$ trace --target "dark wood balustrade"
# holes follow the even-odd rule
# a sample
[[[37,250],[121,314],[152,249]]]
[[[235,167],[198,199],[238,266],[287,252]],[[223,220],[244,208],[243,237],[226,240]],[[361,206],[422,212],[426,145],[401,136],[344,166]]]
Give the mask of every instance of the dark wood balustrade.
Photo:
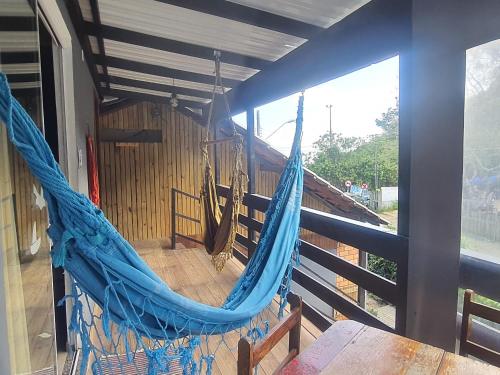
[[[397,267],[397,275],[395,283],[308,242],[301,240],[300,245],[301,256],[347,279],[395,306],[396,312],[395,328],[391,327],[330,286],[306,273],[302,269],[295,268],[293,274],[293,281],[347,317],[378,328],[405,334],[406,312],[407,273],[408,251],[408,241],[406,237],[390,233],[372,225],[361,223],[334,215],[307,208],[302,208],[301,215],[301,228],[356,248],[361,251],[376,255],[396,263]],[[303,307],[303,315],[320,328],[324,330],[330,326],[331,320],[322,314],[304,300]],[[253,194],[244,196],[243,204],[251,209],[265,213],[271,198]],[[259,232],[262,228],[262,223],[256,220],[240,214],[239,223],[251,231]],[[242,234],[238,234],[236,238],[238,244],[246,248],[248,254],[252,254],[258,244]],[[233,255],[245,265],[248,261],[248,256],[236,248]],[[218,194],[222,197],[227,197],[228,187],[218,185]]]

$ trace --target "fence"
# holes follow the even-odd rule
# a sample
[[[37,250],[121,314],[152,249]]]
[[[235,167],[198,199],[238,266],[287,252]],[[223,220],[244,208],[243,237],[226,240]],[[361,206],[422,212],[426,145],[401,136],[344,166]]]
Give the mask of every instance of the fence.
[[[483,238],[492,241],[500,241],[500,212],[491,204],[485,204],[485,202],[474,200],[463,200],[462,207],[462,232],[467,235],[471,235]]]

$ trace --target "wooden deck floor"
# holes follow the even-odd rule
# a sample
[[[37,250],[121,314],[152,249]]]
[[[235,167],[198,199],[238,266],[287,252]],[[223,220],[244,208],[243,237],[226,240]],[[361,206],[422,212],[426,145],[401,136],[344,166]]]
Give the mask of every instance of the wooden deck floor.
[[[237,260],[233,259],[228,262],[224,270],[219,274],[210,263],[210,258],[203,249],[182,249],[176,250],[154,249],[143,249],[138,252],[163,280],[164,279],[173,290],[195,300],[216,306],[221,305],[232,288],[244,268]],[[236,374],[237,353],[229,351],[226,347],[221,347],[217,353],[214,369],[214,374]],[[285,356],[288,350],[288,341],[286,337],[263,361],[260,370],[260,374],[271,374]],[[301,348],[303,349],[312,343],[321,332],[304,318],[301,335]],[[238,334],[234,333],[229,335],[227,339],[236,345],[239,338]],[[276,300],[273,304],[273,308],[276,312],[278,305]],[[277,320],[273,319],[271,325],[275,324]]]

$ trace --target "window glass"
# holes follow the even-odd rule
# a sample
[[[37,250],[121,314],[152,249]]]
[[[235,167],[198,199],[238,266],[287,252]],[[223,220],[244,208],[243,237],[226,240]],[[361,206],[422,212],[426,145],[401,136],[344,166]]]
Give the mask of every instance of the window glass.
[[[8,141],[4,124],[0,123],[0,265],[1,269],[0,290],[5,300],[5,311],[0,311],[1,325],[7,327],[7,332],[2,332],[0,340],[7,340],[8,353],[0,353],[1,369],[7,366],[9,374],[54,373],[56,366],[55,328],[54,319],[52,278],[50,254],[50,243],[46,234],[48,224],[47,209],[42,190],[39,184],[34,178],[19,154]],[[13,94],[31,116],[39,128],[43,130],[41,98],[39,55],[37,18],[33,11],[36,7],[36,2],[20,0],[0,0],[0,17],[4,23],[0,32],[0,71],[6,74]],[[12,17],[22,17],[23,23],[15,24],[18,19]],[[16,31],[8,31],[11,25]]]
[[[476,264],[485,264],[494,265],[500,261],[500,106],[500,39],[466,50],[466,70],[464,128],[462,205],[461,253],[466,256],[461,258],[461,263],[473,259]],[[462,268],[461,280],[467,280],[466,287],[475,289],[477,302],[499,309],[500,303],[481,294],[491,292],[477,289],[485,285],[478,282],[485,276],[470,266]],[[498,330],[500,326],[490,321],[474,317],[476,329],[489,326]],[[462,312],[463,308],[464,290],[461,286],[458,291],[458,312]]]
[[[468,50],[466,57],[466,75],[464,135],[463,184],[462,213],[462,229],[461,246],[464,251],[473,252],[476,256],[490,258],[500,263],[500,107],[500,39]]]

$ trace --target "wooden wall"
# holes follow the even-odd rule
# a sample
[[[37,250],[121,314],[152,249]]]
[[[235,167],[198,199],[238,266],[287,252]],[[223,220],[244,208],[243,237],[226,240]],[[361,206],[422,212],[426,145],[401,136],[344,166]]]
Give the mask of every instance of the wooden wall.
[[[99,170],[101,193],[101,206],[109,220],[113,223],[126,239],[135,244],[152,241],[169,246],[171,235],[171,189],[175,188],[193,195],[199,195],[202,175],[200,145],[205,129],[190,118],[179,113],[170,111],[169,107],[150,103],[139,103],[120,110],[101,115],[98,122],[97,138],[100,129],[107,128],[122,129],[162,129],[164,136],[163,143],[144,143],[122,146],[109,142],[99,142]],[[357,264],[359,251],[308,231],[302,230],[301,237],[305,240],[330,251],[339,251],[339,255]],[[271,197],[278,182],[280,170],[270,170],[257,157],[256,164],[256,193]],[[229,184],[233,160],[231,145],[226,143],[217,146],[217,155],[220,165],[221,184]],[[192,199],[178,195],[176,203],[178,212],[191,217],[199,217],[199,205]],[[303,202],[304,206],[318,210],[331,213],[331,207],[316,196],[305,191]],[[201,231],[199,225],[183,219],[177,218],[177,231],[190,236],[199,236]],[[352,298],[356,298],[357,286],[341,278],[337,278],[337,286],[343,290]],[[257,213],[256,217],[259,221],[264,219],[263,213]],[[213,147],[211,153],[212,164],[215,156]],[[241,234],[246,234],[244,229],[240,229]],[[246,170],[246,157],[243,161]]]
[[[162,106],[150,103],[141,103],[116,111],[101,115],[99,119],[99,128],[132,129],[164,129],[164,143],[143,143],[122,147],[110,142],[99,142],[99,168],[102,208],[108,218],[128,241],[169,240],[171,233],[171,191],[173,187],[191,194],[198,194],[201,182],[200,155],[199,146],[202,134],[202,128],[194,123],[191,119],[177,112],[171,112],[166,105]],[[199,215],[197,206],[193,200],[178,196],[177,205],[179,212],[191,216]],[[180,219],[177,230],[187,234],[195,234],[198,230],[197,225]]]

